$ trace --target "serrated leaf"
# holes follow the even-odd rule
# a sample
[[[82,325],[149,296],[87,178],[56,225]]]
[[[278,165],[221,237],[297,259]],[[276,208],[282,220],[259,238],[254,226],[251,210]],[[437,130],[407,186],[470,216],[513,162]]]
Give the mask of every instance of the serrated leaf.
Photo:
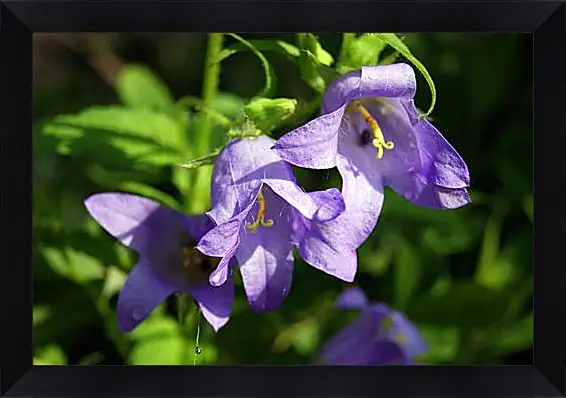
[[[118,76],[116,86],[117,94],[124,105],[134,108],[140,108],[159,109],[163,110],[172,108],[174,104],[174,98],[164,82],[150,70],[146,66],[130,64],[122,67]]]
[[[259,59],[261,63],[265,73],[265,82],[264,87],[261,92],[256,95],[258,97],[270,97],[274,94],[275,90],[275,86],[276,78],[275,74],[269,62],[265,56],[252,44],[238,35],[231,33],[229,35],[240,42],[255,54]]]
[[[407,46],[396,34],[388,33],[376,33],[382,40],[393,48],[406,58],[410,62],[422,73],[429,86],[431,93],[431,103],[428,110],[425,115],[426,116],[430,115],[434,108],[436,103],[436,88],[433,80],[426,68],[411,52]]]

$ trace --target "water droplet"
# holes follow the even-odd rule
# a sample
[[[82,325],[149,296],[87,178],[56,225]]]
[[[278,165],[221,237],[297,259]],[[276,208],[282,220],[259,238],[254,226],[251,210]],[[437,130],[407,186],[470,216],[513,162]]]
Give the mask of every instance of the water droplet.
[[[196,346],[195,349],[195,353],[198,355],[200,355],[202,351],[200,347],[198,346]]]
[[[132,312],[132,316],[136,321],[140,321],[144,318],[145,314],[145,313],[141,307],[135,307]]]

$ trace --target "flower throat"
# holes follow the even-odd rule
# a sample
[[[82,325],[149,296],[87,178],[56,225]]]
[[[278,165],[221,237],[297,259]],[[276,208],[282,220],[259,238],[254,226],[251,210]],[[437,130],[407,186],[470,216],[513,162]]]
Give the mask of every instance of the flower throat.
[[[252,223],[246,221],[246,228],[252,232],[255,233],[259,227],[261,225],[267,228],[271,227],[274,223],[272,219],[265,219],[266,215],[266,202],[262,191],[260,191],[257,197],[258,208],[256,220]]]
[[[357,112],[362,116],[369,129],[363,129],[361,140],[362,140],[362,145],[366,145],[370,143],[378,150],[376,157],[380,160],[384,154],[384,150],[390,150],[394,149],[394,143],[391,141],[386,141],[383,132],[375,119],[364,106],[360,100],[352,100],[352,105]]]

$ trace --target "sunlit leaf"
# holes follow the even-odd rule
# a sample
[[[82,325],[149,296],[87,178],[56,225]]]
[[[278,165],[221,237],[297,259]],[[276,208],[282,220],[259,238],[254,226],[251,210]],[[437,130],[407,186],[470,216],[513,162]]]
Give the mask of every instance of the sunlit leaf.
[[[168,109],[172,108],[174,104],[174,98],[164,82],[150,70],[146,66],[130,64],[122,67],[118,76],[116,84],[117,94],[124,105],[135,108],[164,109]]]
[[[67,365],[67,359],[63,351],[59,346],[53,344],[45,347],[39,350],[34,356],[33,365]]]
[[[84,283],[93,280],[99,280],[103,278],[104,274],[104,265],[98,259],[79,251],[69,248],[62,250],[51,247],[44,247],[41,251],[49,266],[56,272],[78,283]]]
[[[61,141],[59,145],[59,152],[63,154],[69,154],[78,159],[91,160],[103,164],[133,159],[137,162],[145,162],[160,165],[170,164],[180,160],[185,145],[182,128],[174,119],[165,114],[146,109],[130,109],[122,107],[93,107],[74,115],[66,115],[57,117],[43,127],[43,134],[55,137]],[[114,148],[114,153],[108,150]]]
[[[114,266],[111,266],[107,268],[102,292],[102,296],[108,299],[115,295],[120,291],[124,284],[126,280],[127,276],[125,272]]]
[[[343,43],[340,56],[339,71],[343,73],[353,70],[359,69],[363,66],[377,65],[380,54],[386,46],[385,41],[378,35],[374,33],[367,33],[363,34],[358,37],[351,33],[345,33],[343,36]]]

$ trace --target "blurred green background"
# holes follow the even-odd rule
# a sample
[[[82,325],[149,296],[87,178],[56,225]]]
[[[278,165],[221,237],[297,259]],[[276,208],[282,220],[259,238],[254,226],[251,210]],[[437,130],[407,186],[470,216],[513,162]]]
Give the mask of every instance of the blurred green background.
[[[195,156],[192,145],[197,115],[184,96],[200,97],[207,35],[181,33],[173,34],[34,34],[34,243],[33,247],[34,357],[35,364],[193,364],[196,317],[191,311],[182,329],[177,322],[175,299],[166,302],[132,333],[124,335],[117,330],[115,311],[116,296],[136,256],[99,228],[83,209],[83,201],[90,193],[117,190],[141,194],[184,210],[206,210],[209,167],[194,172],[171,166]],[[384,302],[404,312],[418,325],[431,348],[419,361],[430,364],[532,364],[532,60],[531,36],[518,34],[406,34],[405,42],[431,73],[439,94],[432,121],[468,162],[472,183],[472,204],[456,211],[421,210],[388,191],[378,227],[359,251],[359,269],[356,281],[372,300]],[[333,302],[345,285],[297,260],[290,295],[276,312],[256,315],[247,306],[239,278],[232,319],[216,336],[202,320],[199,364],[310,364],[321,345],[357,314],[333,310]],[[212,108],[229,117],[238,116],[242,104],[263,87],[263,69],[254,54],[245,51],[223,61],[219,91]],[[309,87],[301,79],[297,66],[278,54],[265,52],[277,75],[277,96],[296,98],[301,103],[314,97]],[[341,185],[336,171],[295,170],[306,191]],[[341,34],[322,34],[319,41],[336,58],[341,44]],[[418,74],[417,106],[426,110],[431,100],[425,80]],[[167,109],[160,111],[145,106],[144,101],[158,101]],[[222,130],[214,128],[215,146],[222,144]],[[277,35],[280,39],[294,42],[294,35]],[[274,35],[243,35],[256,40]]]

